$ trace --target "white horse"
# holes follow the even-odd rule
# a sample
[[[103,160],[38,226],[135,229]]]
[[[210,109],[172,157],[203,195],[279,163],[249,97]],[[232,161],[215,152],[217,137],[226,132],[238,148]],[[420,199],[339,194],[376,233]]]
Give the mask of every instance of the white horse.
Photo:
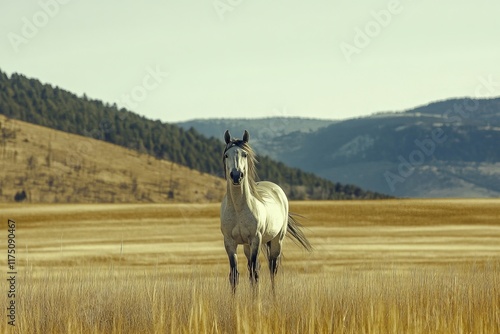
[[[224,237],[224,244],[229,259],[230,267],[229,279],[234,293],[238,280],[239,274],[237,266],[237,245],[244,245],[244,252],[247,259],[251,283],[258,283],[259,269],[258,256],[261,245],[265,245],[269,266],[272,286],[274,290],[274,278],[277,272],[280,256],[282,252],[282,242],[287,232],[300,244],[307,250],[311,251],[312,247],[301,230],[301,225],[297,223],[289,213],[288,201],[284,191],[277,185],[268,181],[256,182],[256,159],[254,151],[248,144],[250,134],[245,130],[242,140],[231,138],[229,131],[225,131],[224,138],[226,144],[223,155],[227,192],[221,203],[221,230]]]

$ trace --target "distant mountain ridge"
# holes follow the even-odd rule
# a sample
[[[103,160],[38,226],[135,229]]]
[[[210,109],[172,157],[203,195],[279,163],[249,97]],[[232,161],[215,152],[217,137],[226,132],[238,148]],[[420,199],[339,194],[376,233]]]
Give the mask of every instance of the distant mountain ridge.
[[[266,153],[273,158],[293,166],[312,172],[336,182],[357,184],[364,188],[403,197],[500,197],[500,98],[488,99],[474,99],[464,98],[440,101],[401,112],[392,112],[375,114],[371,116],[335,122],[311,131],[297,131],[279,135],[266,142]]]
[[[248,130],[252,138],[252,145],[260,155],[272,155],[274,150],[268,150],[269,146],[273,146],[272,140],[277,137],[281,137],[293,132],[310,133],[339,121],[308,118],[290,117],[267,117],[269,118],[251,119],[197,119],[175,123],[185,129],[193,128],[205,136],[218,138],[227,129],[240,136],[244,130]]]
[[[222,165],[221,158],[223,143],[221,139],[205,137],[192,128],[186,130],[176,125],[150,120],[124,109],[96,100],[91,100],[86,96],[80,97],[64,90],[18,74],[7,75],[0,71],[0,113],[8,117],[70,133],[101,140],[151,155],[156,158],[168,160],[201,172],[222,177]],[[258,173],[261,179],[273,181],[281,185],[290,199],[336,199],[387,198],[387,196],[362,189],[353,185],[345,185],[327,180],[309,172],[305,172],[297,168],[290,168],[281,162],[277,162],[265,156],[259,155]],[[242,136],[235,131],[231,132],[236,136]],[[119,163],[119,161],[110,161],[110,163]]]

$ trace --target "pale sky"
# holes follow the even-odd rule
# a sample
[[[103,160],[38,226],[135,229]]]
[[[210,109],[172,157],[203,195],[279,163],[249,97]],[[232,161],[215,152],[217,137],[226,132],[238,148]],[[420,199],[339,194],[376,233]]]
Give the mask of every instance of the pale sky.
[[[383,111],[399,111],[445,98],[474,96],[482,77],[500,83],[500,2],[495,0],[426,0],[354,1],[340,0],[318,1],[274,0],[135,1],[57,0],[24,1],[0,0],[0,69],[9,74],[17,72],[81,95],[117,104],[149,118],[172,122],[197,118],[292,116],[337,119],[356,117]],[[493,85],[490,94],[500,96],[500,85]]]

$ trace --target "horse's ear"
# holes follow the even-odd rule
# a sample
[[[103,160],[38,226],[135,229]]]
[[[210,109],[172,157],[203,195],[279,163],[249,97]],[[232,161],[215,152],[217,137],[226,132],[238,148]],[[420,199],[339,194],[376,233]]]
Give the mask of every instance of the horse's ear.
[[[225,143],[228,144],[231,140],[231,136],[229,132],[229,130],[226,130],[224,134]]]
[[[249,134],[247,130],[245,130],[243,136],[243,142],[247,143],[249,140]]]

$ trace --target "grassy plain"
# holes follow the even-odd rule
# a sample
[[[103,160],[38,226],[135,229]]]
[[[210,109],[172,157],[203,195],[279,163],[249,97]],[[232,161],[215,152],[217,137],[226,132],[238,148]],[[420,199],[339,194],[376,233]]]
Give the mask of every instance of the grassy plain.
[[[274,296],[270,288],[267,266],[263,262],[259,289],[252,289],[246,279],[247,272],[242,249],[239,256],[241,277],[236,296],[231,294],[228,281],[228,266],[220,232],[218,204],[85,204],[0,206],[0,214],[4,227],[8,218],[16,221],[17,280],[16,285],[16,327],[9,326],[5,315],[0,323],[0,333],[27,333],[495,333],[500,327],[500,200],[388,200],[390,201],[291,202],[291,210],[306,217],[302,222],[315,249],[310,255],[287,240]],[[4,292],[0,298],[4,314],[8,300]],[[6,254],[6,242],[2,242],[0,251]]]

